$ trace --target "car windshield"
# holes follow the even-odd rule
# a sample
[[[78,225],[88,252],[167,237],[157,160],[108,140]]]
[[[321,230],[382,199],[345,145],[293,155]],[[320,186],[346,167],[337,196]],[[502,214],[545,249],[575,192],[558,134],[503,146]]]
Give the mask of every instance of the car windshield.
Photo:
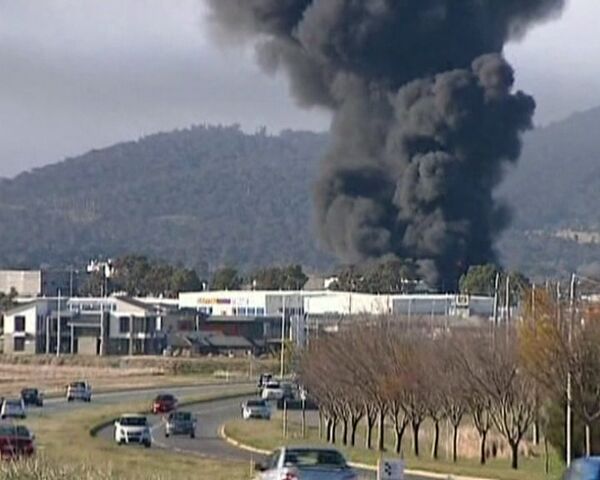
[[[338,452],[334,450],[312,449],[291,449],[293,450],[286,450],[284,464],[287,465],[292,465],[300,468],[307,467],[320,467],[343,468],[347,465],[346,464],[344,457]]]
[[[30,433],[27,427],[19,425],[17,426],[4,424],[0,426],[0,437],[16,437],[14,436],[25,438],[30,438]]]
[[[69,385],[70,388],[85,389],[85,383],[83,382],[74,382]]]
[[[273,382],[269,383],[266,386],[267,389],[276,389],[280,388],[280,387],[279,383]]]
[[[174,400],[174,397],[171,395],[160,395],[156,397],[156,401],[161,402],[170,402]]]
[[[176,413],[172,415],[172,419],[178,421],[190,421],[192,417],[191,413],[189,412],[176,412]]]
[[[147,421],[146,417],[122,417],[120,420],[120,424],[123,426],[146,426],[147,422]]]
[[[6,400],[6,402],[7,406],[14,407],[21,407],[21,401],[19,400]]]
[[[24,389],[22,392],[23,395],[27,395],[29,396],[33,395],[37,395],[37,390],[35,389]]]
[[[263,407],[266,405],[265,401],[257,400],[249,400],[246,405],[249,407]]]

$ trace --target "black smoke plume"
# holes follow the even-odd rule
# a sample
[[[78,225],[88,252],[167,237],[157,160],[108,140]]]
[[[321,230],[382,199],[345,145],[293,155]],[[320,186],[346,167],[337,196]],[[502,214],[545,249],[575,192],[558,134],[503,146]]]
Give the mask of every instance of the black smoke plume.
[[[417,262],[423,275],[433,284],[451,286],[469,265],[495,261],[494,238],[508,223],[507,209],[493,200],[493,191],[501,180],[505,164],[516,161],[521,151],[521,133],[530,128],[536,103],[528,94],[513,92],[514,72],[501,54],[507,40],[523,35],[530,25],[560,12],[566,0],[209,0],[212,17],[226,35],[255,41],[260,64],[269,71],[283,70],[289,75],[292,90],[300,105],[325,107],[333,111],[331,148],[324,159],[315,194],[319,232],[326,245],[343,261],[352,263],[393,256]]]

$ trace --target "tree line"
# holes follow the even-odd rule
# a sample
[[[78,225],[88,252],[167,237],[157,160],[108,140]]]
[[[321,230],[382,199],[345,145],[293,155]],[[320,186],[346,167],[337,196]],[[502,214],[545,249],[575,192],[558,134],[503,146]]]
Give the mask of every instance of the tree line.
[[[600,448],[600,341],[600,308],[579,303],[573,308],[547,291],[528,290],[524,296],[522,317],[512,325],[497,327],[488,324],[454,329],[413,321],[410,325],[398,318],[363,318],[339,332],[315,338],[297,360],[300,379],[319,405],[323,436],[329,442],[355,446],[357,430],[362,421],[365,428],[365,448],[384,450],[386,431],[392,431],[395,438],[395,453],[402,454],[407,433],[411,433],[413,454],[421,456],[420,433],[426,420],[432,425],[433,435],[431,454],[433,459],[439,458],[440,424],[448,421],[452,429],[451,455],[455,462],[458,457],[459,430],[468,422],[479,434],[479,461],[485,465],[490,449],[487,444],[490,435],[500,436],[510,450],[511,466],[516,469],[519,464],[519,452],[525,439],[537,442],[543,437],[547,459],[550,446],[564,450],[564,411],[566,403],[567,374],[572,378],[572,405],[577,431],[585,431],[585,435],[575,434],[574,453],[592,453]]]

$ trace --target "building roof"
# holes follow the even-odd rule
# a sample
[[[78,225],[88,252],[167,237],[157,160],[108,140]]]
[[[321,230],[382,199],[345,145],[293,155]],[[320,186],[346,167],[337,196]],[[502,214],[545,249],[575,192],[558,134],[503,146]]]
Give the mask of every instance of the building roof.
[[[207,323],[252,323],[268,321],[280,320],[282,316],[246,316],[240,315],[226,316],[222,316],[213,315],[206,317],[203,321]]]
[[[154,313],[155,310],[153,306],[136,299],[130,297],[124,296],[123,297],[119,296],[120,297],[114,297],[117,302],[122,302],[126,304],[140,309],[146,311],[144,312],[149,312]]]
[[[39,300],[35,300],[17,305],[9,309],[4,312],[4,315],[7,316],[13,315],[29,309],[37,304]]]

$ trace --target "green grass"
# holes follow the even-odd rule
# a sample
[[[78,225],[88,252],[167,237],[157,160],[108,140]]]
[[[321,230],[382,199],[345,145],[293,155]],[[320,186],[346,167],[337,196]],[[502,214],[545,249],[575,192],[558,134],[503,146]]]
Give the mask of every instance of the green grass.
[[[225,463],[217,460],[187,455],[174,454],[154,448],[150,449],[124,448],[116,446],[113,442],[92,436],[90,431],[100,424],[110,421],[124,411],[145,411],[149,405],[145,402],[102,407],[95,407],[93,411],[83,410],[49,416],[32,417],[28,424],[36,434],[38,445],[38,460],[32,463],[26,463],[0,469],[0,479],[69,479],[96,480],[114,478],[130,480],[155,479],[189,479],[208,478],[216,480],[245,479],[250,478],[250,465],[232,462]],[[246,394],[249,390],[231,386],[231,390],[214,395],[182,399],[196,402],[213,400],[228,394]]]
[[[428,429],[426,425],[420,438],[421,455],[417,458],[412,453],[412,436],[408,432],[404,435],[402,456],[408,469],[423,470],[440,473],[507,480],[543,480],[559,478],[564,468],[557,455],[551,451],[549,475],[545,475],[544,456],[539,452],[527,457],[521,456],[518,470],[511,469],[509,458],[490,458],[485,466],[481,466],[477,458],[470,459],[462,458],[455,464],[449,459],[443,448],[446,439],[444,434],[440,443],[440,459],[434,460],[430,456],[431,443]],[[287,438],[283,438],[281,414],[275,414],[271,422],[234,420],[226,424],[225,428],[227,435],[247,445],[266,450],[271,450],[283,444],[326,444],[319,438],[317,426],[308,428],[306,438],[301,438],[301,432],[298,412],[290,412]],[[351,461],[375,465],[381,456],[379,452],[365,449],[364,429],[362,425],[357,434],[356,448],[345,447],[341,446],[341,426],[337,431],[338,441],[337,445]],[[386,457],[394,457],[394,438],[391,429],[386,429]],[[376,428],[373,432],[373,445],[376,440]]]

